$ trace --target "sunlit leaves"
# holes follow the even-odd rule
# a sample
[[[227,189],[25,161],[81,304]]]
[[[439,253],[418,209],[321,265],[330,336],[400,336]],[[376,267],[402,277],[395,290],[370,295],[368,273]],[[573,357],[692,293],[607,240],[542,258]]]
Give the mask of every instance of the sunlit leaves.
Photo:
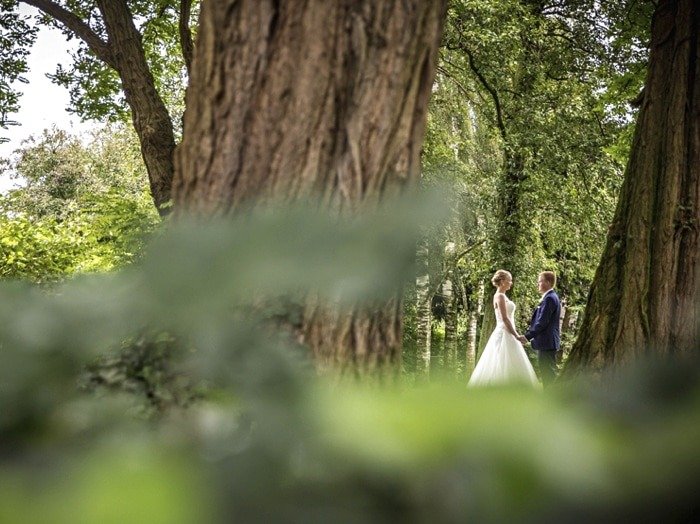
[[[122,128],[109,128],[95,133],[87,143],[58,129],[46,130],[40,137],[32,137],[17,151],[6,171],[22,181],[22,186],[11,190],[0,198],[0,219],[6,224],[1,233],[13,242],[4,246],[0,272],[4,278],[18,278],[39,281],[53,280],[77,272],[105,271],[128,264],[142,249],[145,237],[160,222],[150,200],[137,145],[132,135]]]
[[[32,221],[22,217],[14,218],[0,217],[0,279],[30,279],[38,282],[53,281],[67,276],[72,270],[82,239],[73,232],[60,227],[54,220]]]
[[[73,63],[68,67],[58,64],[55,74],[49,76],[53,81],[69,90],[71,105],[70,110],[76,113],[83,119],[104,120],[111,122],[119,121],[124,122],[128,120],[129,112],[121,88],[121,84],[118,73],[94,57],[85,46],[81,45],[72,55]]]

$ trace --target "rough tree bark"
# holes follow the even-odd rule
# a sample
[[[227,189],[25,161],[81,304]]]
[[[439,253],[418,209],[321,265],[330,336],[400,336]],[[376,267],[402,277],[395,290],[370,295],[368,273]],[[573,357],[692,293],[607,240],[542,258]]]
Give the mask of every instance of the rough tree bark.
[[[700,45],[698,34],[700,23],[700,6],[696,0],[660,0],[653,18],[648,74],[631,153],[616,213],[608,235],[607,244],[591,288],[579,336],[572,349],[565,371],[570,375],[583,367],[599,368],[624,363],[647,353],[697,353],[698,314],[700,199]]]
[[[177,212],[224,214],[251,205],[313,197],[333,210],[352,209],[364,201],[376,201],[413,183],[418,179],[427,103],[430,94],[446,4],[445,0],[306,0],[213,0],[203,3],[191,82],[188,91],[184,138],[177,156],[174,196]],[[322,307],[308,306],[300,333],[301,340],[313,349],[320,367],[353,364],[354,368],[369,369],[399,360],[401,345],[401,313],[400,300],[371,311],[357,309],[349,314],[334,314]]]

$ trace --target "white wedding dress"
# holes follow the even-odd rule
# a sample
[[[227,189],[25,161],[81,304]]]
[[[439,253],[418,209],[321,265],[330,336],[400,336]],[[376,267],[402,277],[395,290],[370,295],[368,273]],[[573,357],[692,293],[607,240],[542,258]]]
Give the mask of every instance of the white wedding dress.
[[[522,345],[513,335],[508,332],[501,317],[500,311],[497,307],[495,311],[497,324],[486,345],[469,381],[468,387],[517,383],[531,385],[535,387],[540,387],[539,381]],[[506,310],[511,323],[515,325],[514,320],[515,304],[505,296]]]

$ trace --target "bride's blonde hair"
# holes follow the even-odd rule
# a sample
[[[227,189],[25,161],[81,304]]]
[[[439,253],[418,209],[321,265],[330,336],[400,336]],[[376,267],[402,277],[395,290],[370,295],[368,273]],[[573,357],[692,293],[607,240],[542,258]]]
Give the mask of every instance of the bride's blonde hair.
[[[501,281],[509,277],[510,277],[512,281],[512,276],[510,272],[506,270],[500,269],[495,272],[495,273],[492,278],[491,281],[494,287],[498,287]]]

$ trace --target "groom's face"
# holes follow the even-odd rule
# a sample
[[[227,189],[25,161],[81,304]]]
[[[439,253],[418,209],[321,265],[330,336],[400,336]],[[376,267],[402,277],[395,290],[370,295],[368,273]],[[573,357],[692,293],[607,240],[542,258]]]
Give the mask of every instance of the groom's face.
[[[546,293],[550,288],[549,284],[542,276],[538,276],[538,291],[542,294]]]

